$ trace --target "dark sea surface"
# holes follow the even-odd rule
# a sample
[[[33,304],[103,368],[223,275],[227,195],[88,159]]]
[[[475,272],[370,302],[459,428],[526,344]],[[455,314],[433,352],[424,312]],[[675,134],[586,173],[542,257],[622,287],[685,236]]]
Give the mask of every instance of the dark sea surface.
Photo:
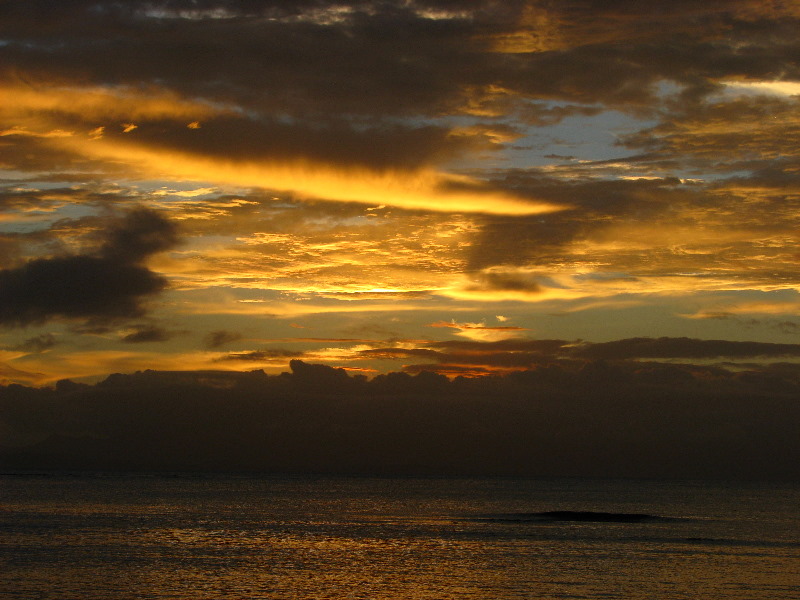
[[[407,599],[642,599],[800,600],[800,485],[627,481],[473,479],[405,479],[196,475],[0,474],[0,599],[57,599]]]

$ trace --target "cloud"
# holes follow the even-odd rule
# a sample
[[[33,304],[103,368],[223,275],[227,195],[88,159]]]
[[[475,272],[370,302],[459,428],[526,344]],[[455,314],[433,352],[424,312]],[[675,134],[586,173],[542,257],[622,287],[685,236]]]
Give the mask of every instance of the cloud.
[[[26,340],[20,344],[8,348],[10,349],[28,353],[39,353],[47,351],[58,343],[56,336],[51,333],[45,333]]]
[[[311,199],[354,202],[371,205],[383,204],[405,209],[444,212],[469,212],[493,214],[537,214],[558,211],[561,207],[532,199],[519,197],[512,192],[494,188],[485,182],[469,176],[442,172],[432,168],[410,170],[400,169],[376,171],[356,165],[345,167],[304,159],[285,159],[265,161],[251,160],[240,161],[219,157],[205,157],[183,150],[176,152],[105,138],[91,144],[64,142],[62,146],[85,158],[131,166],[131,174],[153,178],[184,179],[211,181],[221,184],[262,188],[292,193]]]
[[[134,331],[125,335],[121,339],[122,342],[130,344],[135,343],[140,343],[163,342],[171,339],[181,332],[170,331],[164,328],[152,325],[136,325]]]
[[[493,291],[537,294],[542,291],[539,284],[527,274],[522,273],[495,271],[484,271],[475,274],[472,279],[474,283],[466,287],[466,291]]]
[[[104,233],[105,240],[100,250],[101,255],[107,259],[123,263],[139,263],[149,256],[173,247],[178,242],[176,226],[154,211],[141,208],[129,211],[124,218],[111,222],[108,228]]]
[[[0,270],[0,325],[24,326],[53,319],[128,318],[140,316],[144,313],[144,301],[165,289],[166,280],[143,265],[142,261],[150,255],[166,249],[177,241],[174,226],[157,214],[146,209],[136,209],[111,222],[96,253],[33,259],[15,268]]]
[[[641,148],[649,152],[651,159],[657,156],[683,162],[697,169],[701,167],[711,171],[734,170],[738,161],[757,159],[771,159],[798,156],[797,147],[790,142],[800,129],[800,119],[797,115],[800,102],[797,98],[756,96],[736,98],[725,98],[694,104],[673,113],[656,126],[623,138],[622,143],[633,148]]]
[[[47,378],[44,374],[22,370],[0,362],[0,385],[8,385],[12,384],[25,385],[38,385]]]
[[[495,341],[514,337],[518,335],[518,332],[527,330],[527,328],[516,326],[487,326],[484,322],[478,323],[458,323],[453,320],[449,322],[443,321],[436,322],[429,324],[430,327],[445,328],[450,328],[455,330],[455,334],[472,339],[486,341]]]
[[[792,315],[797,314],[798,308],[797,302],[763,301],[751,301],[726,304],[721,304],[713,308],[703,309],[692,314],[682,315],[688,318],[695,319],[712,319],[729,318],[734,316],[749,315]]]
[[[679,369],[689,371],[694,368],[691,363],[727,360],[741,361],[750,359],[752,368],[759,370],[766,368],[764,363],[779,359],[789,359],[800,357],[800,344],[788,344],[761,342],[744,342],[687,338],[631,338],[605,342],[589,342],[581,340],[533,339],[516,336],[512,331],[506,337],[466,335],[470,340],[444,340],[394,346],[377,346],[357,351],[358,358],[384,360],[423,359],[429,362],[403,365],[403,372],[415,373],[422,370],[455,376],[460,368],[463,375],[472,377],[554,367],[577,369],[592,361],[612,361],[619,364],[627,364],[626,369],[640,369],[649,364],[652,369],[658,365],[652,361],[686,361]],[[786,333],[796,332],[796,325],[785,324]],[[446,322],[435,326],[453,326]]]
[[[430,358],[435,360],[441,358],[441,353],[431,349],[423,348],[403,348],[390,347],[386,348],[373,348],[359,351],[359,355],[366,358],[387,359],[394,359],[415,357],[420,358]]]
[[[531,327],[543,319],[549,335],[591,335],[592,311],[641,303],[607,329],[657,334],[665,319],[641,320],[664,307],[672,315],[697,311],[691,292],[797,289],[798,255],[797,97],[800,11],[791,3],[752,0],[651,2],[437,1],[384,2],[168,0],[144,3],[32,0],[0,7],[0,161],[8,184],[0,193],[0,322],[13,326],[70,318],[73,332],[107,329],[111,336],[83,341],[119,345],[120,325],[106,323],[112,318],[142,319],[149,303],[173,284],[157,318],[193,321],[193,331],[245,331],[241,320],[293,316],[319,338],[346,332],[316,329],[330,319],[378,312],[402,319],[399,330],[459,314],[461,327],[431,332],[484,342],[527,332],[466,323],[501,314]],[[395,349],[386,341],[367,345],[380,357],[484,373],[579,359],[577,350],[473,350],[470,355],[432,345]],[[167,255],[176,237],[153,217],[110,218],[131,203],[147,205],[181,226],[183,246]],[[204,340],[206,349],[242,350],[224,366],[246,365],[260,348],[225,346],[235,340],[223,334]],[[724,337],[737,323],[697,320],[698,336]],[[762,334],[793,335],[792,321],[778,317]],[[128,335],[153,340],[175,331],[142,328]],[[612,356],[623,347],[590,350]]]
[[[277,359],[298,358],[305,356],[304,352],[276,349],[268,349],[264,350],[239,352],[233,352],[215,359],[216,362],[236,361],[253,362],[268,362]]]
[[[779,357],[800,357],[800,344],[785,344],[761,342],[749,342],[718,340],[701,340],[689,338],[663,338],[632,338],[611,342],[597,343],[576,346],[572,352],[573,355],[592,359],[609,359],[654,358],[665,359],[674,358],[701,359],[727,357],[732,358]]]
[[[718,368],[691,368],[684,365],[611,365],[593,362],[520,371],[503,376],[446,378],[418,367],[415,375],[392,373],[372,378],[352,377],[344,370],[292,360],[291,372],[269,377],[262,371],[235,373],[215,371],[179,372],[144,371],[130,375],[115,374],[90,387],[62,381],[55,389],[5,388],[0,414],[6,443],[0,446],[0,465],[5,468],[45,469],[239,471],[340,474],[545,476],[713,479],[796,480],[800,475],[797,467],[800,375],[797,364],[734,372]],[[483,369],[452,365],[452,375],[480,373]]]
[[[235,341],[242,339],[243,335],[237,332],[222,330],[216,330],[207,334],[204,338],[204,346],[208,349],[215,349]]]
[[[657,84],[670,80],[680,87],[713,91],[728,81],[790,79],[797,73],[793,27],[798,14],[785,7],[759,11],[752,2],[737,2],[735,8],[715,4],[699,10],[684,2],[668,20],[664,12],[590,2],[576,6],[515,2],[504,8],[495,3],[470,3],[435,19],[421,5],[391,6],[371,2],[302,4],[292,9],[273,4],[255,11],[227,3],[216,5],[237,18],[171,18],[169,32],[161,27],[163,15],[195,10],[154,5],[151,11],[119,7],[97,12],[91,3],[69,3],[76,16],[65,19],[60,11],[42,4],[25,16],[12,10],[2,55],[16,69],[6,74],[11,102],[28,117],[61,111],[75,119],[85,114],[107,128],[103,146],[107,159],[115,160],[109,145],[113,120],[114,136],[140,140],[155,153],[152,163],[171,153],[155,151],[164,148],[199,157],[239,152],[266,159],[301,156],[313,164],[330,164],[342,156],[347,163],[402,168],[445,158],[464,141],[485,146],[486,136],[448,135],[446,126],[408,126],[415,119],[457,114],[509,117],[520,122],[555,122],[571,114],[597,114],[606,107],[654,113],[663,107]],[[375,116],[396,116],[392,126],[374,127]],[[118,127],[135,120],[139,129],[123,135]],[[201,129],[187,130],[188,120],[204,124]],[[489,128],[509,130],[509,124],[496,122]],[[335,8],[340,19],[321,18]],[[182,124],[172,131],[165,120]],[[264,170],[269,179],[277,173],[273,168]],[[471,131],[489,131],[484,123]],[[24,71],[22,81],[12,75]]]
[[[80,75],[115,87],[136,82],[164,81],[188,98],[207,97],[219,103],[237,95],[247,109],[293,117],[330,114],[371,115],[433,115],[459,113],[506,114],[523,99],[563,99],[573,103],[596,102],[640,108],[656,100],[655,83],[666,78],[700,88],[710,80],[785,78],[798,79],[795,60],[797,12],[790,5],[747,1],[705,3],[701,8],[689,2],[671,3],[669,12],[658,2],[651,8],[625,3],[464,2],[455,9],[431,2],[398,5],[372,2],[265,3],[260,7],[228,2],[207,3],[202,10],[187,2],[153,3],[148,7],[119,4],[96,10],[94,2],[69,2],[70,14],[36,0],[28,11],[6,11],[3,54],[8,63],[27,70]],[[216,10],[230,18],[208,18]]]

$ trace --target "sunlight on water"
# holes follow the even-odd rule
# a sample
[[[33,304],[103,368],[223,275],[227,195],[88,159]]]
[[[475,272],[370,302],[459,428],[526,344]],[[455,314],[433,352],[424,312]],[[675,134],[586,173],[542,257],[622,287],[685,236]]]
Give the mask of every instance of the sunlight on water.
[[[443,600],[447,599],[665,598],[774,600],[800,597],[799,489],[795,487],[683,483],[563,481],[202,477],[1,475],[0,520],[0,599],[238,598]]]

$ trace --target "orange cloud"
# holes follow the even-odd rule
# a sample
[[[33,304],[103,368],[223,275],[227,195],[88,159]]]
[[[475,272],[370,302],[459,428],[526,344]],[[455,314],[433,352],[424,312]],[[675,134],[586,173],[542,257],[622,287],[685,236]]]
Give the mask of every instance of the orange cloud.
[[[35,81],[31,84],[20,84],[12,82],[0,82],[0,115],[4,118],[31,118],[46,120],[56,114],[77,116],[85,120],[121,118],[130,119],[189,118],[205,117],[230,112],[231,109],[195,100],[188,100],[171,91],[155,87],[145,89],[120,86],[100,86],[86,87],[62,85],[47,81]],[[132,126],[129,121],[123,128]]]
[[[489,342],[509,339],[517,336],[517,332],[529,330],[527,328],[514,326],[487,326],[484,322],[476,323],[465,322],[459,323],[453,320],[449,322],[440,321],[429,324],[430,327],[443,328],[451,328],[455,330],[456,335],[462,336],[475,341],[485,341]]]
[[[469,212],[518,215],[546,213],[563,209],[555,204],[530,200],[513,194],[492,189],[475,178],[427,169],[408,171],[397,170],[375,171],[364,168],[346,168],[305,160],[261,162],[228,161],[203,157],[189,153],[174,152],[106,139],[98,139],[89,144],[83,141],[64,142],[57,145],[74,153],[99,160],[122,162],[139,171],[142,176],[183,180],[191,179],[231,185],[289,191],[314,199],[388,205],[408,209],[420,209],[439,212]]]

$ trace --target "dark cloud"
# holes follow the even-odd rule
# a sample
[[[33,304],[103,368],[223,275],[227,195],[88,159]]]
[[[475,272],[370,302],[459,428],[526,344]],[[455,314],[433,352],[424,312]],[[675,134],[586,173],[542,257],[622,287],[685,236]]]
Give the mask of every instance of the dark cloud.
[[[217,330],[208,333],[204,338],[203,342],[205,347],[208,349],[215,349],[225,345],[226,344],[240,340],[244,336],[237,332],[222,330]]]
[[[105,84],[164,82],[190,96],[225,102],[232,99],[266,113],[301,115],[439,114],[460,110],[509,111],[509,99],[518,94],[529,98],[644,108],[655,101],[655,83],[666,78],[705,90],[711,78],[798,78],[797,11],[753,1],[706,3],[699,9],[689,3],[653,2],[651,9],[624,3],[475,2],[454,4],[434,3],[341,2],[267,3],[260,7],[246,2],[183,2],[123,3],[66,2],[55,8],[51,2],[32,1],[26,9],[13,2],[4,4],[1,56],[6,64],[30,71],[48,71]],[[424,8],[436,8],[451,18],[429,19]],[[207,18],[214,9],[231,18]]]
[[[103,233],[105,239],[100,251],[102,258],[119,263],[138,263],[151,255],[168,249],[175,245],[178,239],[176,226],[157,212],[142,208],[129,211],[123,219],[112,221]]]
[[[45,140],[23,136],[3,136],[0,145],[0,161],[9,168],[28,173],[49,172],[69,172],[92,169],[87,162],[76,158],[73,152],[65,150],[54,148]],[[11,125],[0,118],[0,128]],[[61,182],[69,177],[59,177]]]
[[[116,374],[91,387],[62,381],[55,390],[11,386],[4,388],[0,414],[7,436],[0,448],[0,467],[33,469],[216,470],[307,473],[438,475],[497,475],[798,480],[800,411],[796,399],[800,389],[800,367],[786,364],[735,372],[722,369],[659,364],[611,365],[601,361],[520,371],[504,376],[446,378],[418,367],[415,375],[392,373],[374,378],[350,377],[344,370],[293,360],[290,373],[270,377],[262,371],[176,373],[148,371],[131,375]],[[451,365],[452,375],[486,374],[486,369]]]
[[[414,357],[419,357],[430,358],[435,360],[441,358],[442,354],[432,349],[420,348],[376,348],[359,351],[359,355],[365,358],[390,359],[394,359]]]
[[[41,353],[55,346],[58,342],[55,336],[51,333],[45,333],[26,340],[22,343],[8,348],[12,350],[35,353]]]
[[[710,359],[724,357],[732,358],[781,357],[800,356],[800,344],[786,344],[759,342],[748,342],[717,340],[703,340],[688,338],[662,338],[632,338],[610,342],[586,344],[575,347],[571,353],[576,356],[594,359],[609,359],[660,358]]]
[[[546,264],[571,260],[567,245],[575,241],[587,240],[612,225],[618,225],[627,221],[634,223],[668,217],[675,214],[680,208],[700,201],[702,194],[695,188],[672,178],[649,180],[614,181],[583,179],[566,183],[562,178],[545,175],[535,170],[508,170],[494,184],[520,194],[535,197],[567,207],[564,211],[543,215],[516,217],[485,217],[479,233],[470,249],[468,266],[473,269],[485,269],[493,266]]]
[[[152,325],[137,325],[135,331],[122,337],[121,341],[125,343],[140,343],[161,342],[168,341],[182,332],[171,331],[164,328]]]
[[[773,171],[772,175],[785,185],[787,177],[774,169],[782,163],[773,159],[799,156],[797,146],[792,142],[800,132],[800,121],[797,117],[800,101],[795,97],[761,95],[751,96],[712,100],[677,107],[655,127],[624,136],[620,140],[621,145],[649,152],[649,160],[670,158],[682,161],[685,165],[710,171],[735,171],[742,161],[761,159],[768,160]]]
[[[521,352],[528,352],[543,355],[553,355],[572,343],[563,340],[543,339],[539,340],[531,339],[516,338],[491,342],[486,342],[459,340],[449,340],[432,342],[428,345],[436,348],[467,353]]]
[[[788,334],[800,334],[800,323],[793,321],[780,321],[774,325],[777,329],[783,333]]]
[[[796,357],[800,356],[800,344],[787,344],[760,342],[745,342],[683,338],[646,338],[642,337],[595,343],[579,340],[571,341],[551,339],[541,340],[517,338],[491,342],[456,340],[429,342],[418,347],[383,347],[360,351],[361,357],[377,359],[428,359],[430,364],[405,365],[404,371],[413,372],[428,370],[451,375],[457,374],[458,367],[475,376],[475,368],[484,367],[483,371],[540,368],[554,365],[578,367],[589,361],[603,360],[614,361],[645,361],[655,359],[667,360],[680,359],[688,361],[730,359],[747,359],[760,360]]]
[[[266,117],[253,118],[220,116],[205,120],[199,130],[187,129],[183,123],[167,122],[141,122],[134,132],[126,134],[117,132],[105,136],[144,143],[149,147],[190,152],[199,156],[250,161],[286,161],[309,160],[350,167],[366,167],[374,169],[411,169],[451,159],[471,150],[491,148],[490,135],[497,127],[469,135],[452,135],[450,128],[435,126],[408,126],[385,124],[358,125],[356,129],[348,121],[331,119],[317,125],[294,121],[289,123]]]
[[[0,324],[22,326],[43,322],[53,318],[81,319],[100,318],[129,318],[143,315],[144,309],[143,302],[164,289],[168,282],[141,263],[148,255],[166,249],[177,240],[174,225],[156,213],[145,209],[136,209],[117,220],[112,221],[96,254],[87,254],[34,259],[18,267],[0,271]]]
[[[274,359],[298,358],[303,357],[306,353],[296,351],[276,349],[268,349],[264,350],[237,352],[233,352],[216,359],[216,362],[236,361],[255,362],[264,361]]]
[[[469,291],[479,291],[483,290],[537,293],[541,292],[541,287],[532,277],[524,275],[511,273],[487,272],[473,274],[471,277],[473,283],[465,288]]]

